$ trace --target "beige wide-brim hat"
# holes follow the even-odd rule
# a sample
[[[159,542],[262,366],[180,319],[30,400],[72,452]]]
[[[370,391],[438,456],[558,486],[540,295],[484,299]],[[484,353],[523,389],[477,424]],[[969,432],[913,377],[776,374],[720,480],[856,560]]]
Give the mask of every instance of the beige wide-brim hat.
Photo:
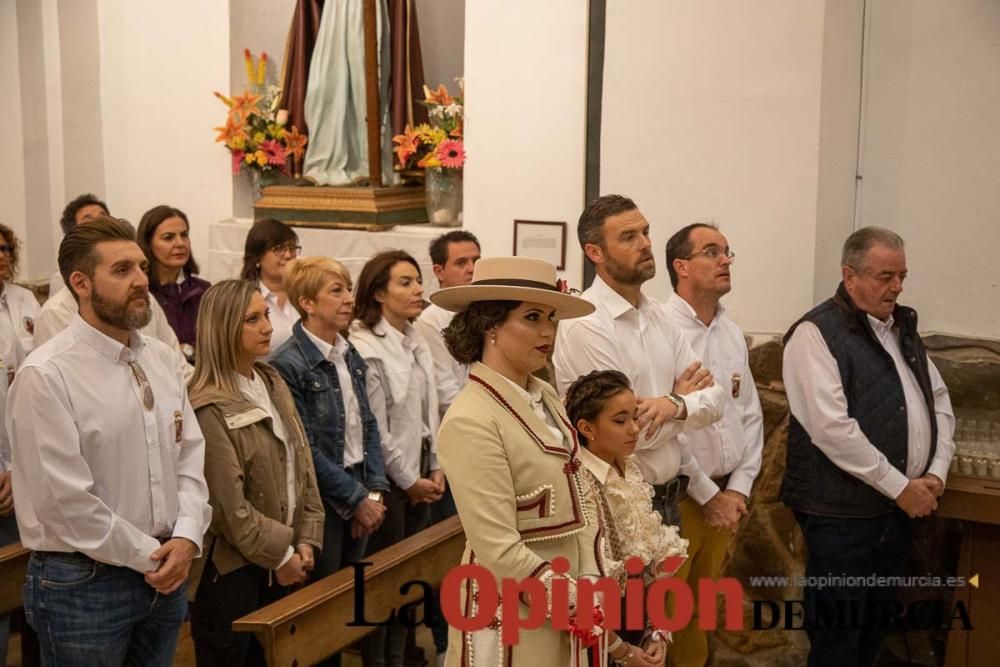
[[[445,288],[431,295],[430,301],[443,309],[454,312],[464,311],[472,302],[483,301],[506,300],[539,303],[555,308],[555,319],[571,319],[587,315],[595,311],[595,305],[581,298],[560,291],[555,266],[544,260],[522,257],[490,257],[481,259],[475,264],[472,283],[468,285]]]

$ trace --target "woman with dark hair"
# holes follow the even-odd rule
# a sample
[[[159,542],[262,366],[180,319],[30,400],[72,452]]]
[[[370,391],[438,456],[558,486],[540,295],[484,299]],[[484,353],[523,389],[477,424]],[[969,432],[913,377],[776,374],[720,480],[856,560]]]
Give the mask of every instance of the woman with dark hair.
[[[355,321],[351,328],[350,340],[367,364],[367,390],[370,407],[378,422],[384,465],[391,486],[384,498],[386,509],[382,526],[369,538],[368,553],[379,551],[427,527],[430,521],[430,504],[440,499],[444,491],[444,477],[437,462],[435,438],[439,423],[438,399],[433,360],[428,344],[411,323],[423,309],[422,273],[413,257],[402,251],[387,251],[375,255],[363,266],[355,290]],[[407,628],[397,624],[384,631],[377,631],[364,642],[365,665],[370,666],[402,667]]]
[[[581,448],[580,457],[599,495],[608,540],[603,541],[605,563],[608,576],[618,579],[624,596],[626,577],[624,560],[631,557],[640,557],[645,567],[642,574],[647,585],[658,578],[672,574],[660,567],[666,557],[687,556],[687,540],[679,538],[676,527],[663,525],[660,515],[652,507],[653,489],[644,479],[633,457],[640,429],[637,417],[637,402],[627,377],[618,370],[592,371],[572,383],[565,398],[567,415],[578,432]],[[669,635],[648,626],[645,630],[618,631],[622,640],[620,648],[611,643],[610,658],[624,665],[664,664]]]
[[[0,347],[0,361],[9,368],[16,368],[27,354],[34,348],[34,322],[41,307],[31,291],[12,282],[18,271],[20,242],[10,227],[0,224],[0,326],[7,330],[7,334],[2,338],[9,343]]]
[[[284,271],[287,263],[301,254],[298,236],[292,228],[277,219],[265,218],[254,222],[246,237],[241,278],[257,283],[270,312],[273,329],[271,350],[275,350],[292,335],[292,327],[300,318],[298,312],[288,300],[284,283]]]
[[[149,290],[163,309],[169,323],[177,336],[184,356],[193,363],[197,315],[202,295],[210,286],[209,282],[196,276],[199,270],[191,250],[188,218],[181,210],[165,205],[159,205],[146,212],[141,219],[137,233],[137,241],[148,261]]]
[[[457,396],[445,416],[438,434],[440,460],[449,480],[468,543],[461,563],[474,563],[488,569],[497,580],[538,578],[551,595],[553,580],[561,579],[573,600],[577,577],[603,575],[596,503],[581,465],[576,437],[554,388],[532,375],[545,366],[555,338],[555,320],[585,316],[595,309],[589,302],[558,290],[555,266],[541,260],[519,257],[495,257],[478,260],[471,285],[443,289],[431,296],[431,302],[456,314],[444,332],[446,345],[459,363],[470,364],[469,382]],[[570,665],[571,645],[569,633],[554,629],[549,621],[537,629],[521,631],[518,644],[511,646],[502,644],[502,620],[472,633],[451,628],[445,665]],[[470,579],[461,589],[463,610],[479,599],[477,583]],[[559,556],[568,560],[568,572],[557,575],[550,563]]]
[[[271,366],[257,360],[269,353],[271,332],[266,305],[255,284],[241,279],[218,282],[205,293],[197,325],[199,345],[194,374],[190,382],[190,399],[205,439],[205,474],[213,513],[203,552],[204,556],[192,570],[191,580],[197,586],[190,618],[198,665],[265,665],[261,646],[249,634],[233,632],[231,622],[286,595],[293,586],[303,583],[314,566],[315,550],[322,549],[324,516],[308,442],[288,386]]]

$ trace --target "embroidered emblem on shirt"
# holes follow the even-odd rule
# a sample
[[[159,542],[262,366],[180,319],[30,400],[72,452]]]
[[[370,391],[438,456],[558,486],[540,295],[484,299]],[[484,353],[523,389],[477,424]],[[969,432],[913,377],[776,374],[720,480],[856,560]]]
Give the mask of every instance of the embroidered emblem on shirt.
[[[174,413],[175,441],[178,445],[181,442],[183,429],[183,418],[182,414],[180,410],[175,410]]]
[[[33,318],[29,316],[25,316],[23,319],[24,326],[27,333],[33,335],[34,333],[34,322]]]
[[[734,372],[731,377],[731,392],[733,398],[739,398],[740,395],[741,377],[740,373]]]

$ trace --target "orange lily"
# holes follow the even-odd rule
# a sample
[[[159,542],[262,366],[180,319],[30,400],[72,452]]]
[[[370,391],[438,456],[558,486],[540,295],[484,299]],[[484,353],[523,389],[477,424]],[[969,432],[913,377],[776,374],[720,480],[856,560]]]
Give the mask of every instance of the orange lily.
[[[245,141],[249,140],[246,130],[246,123],[240,118],[234,117],[234,114],[227,117],[225,126],[212,128],[220,133],[216,138],[216,142],[225,142],[228,146],[235,138],[240,138]]]
[[[231,107],[230,114],[237,116],[242,120],[247,118],[248,116],[257,112],[257,103],[260,101],[261,97],[245,90],[242,95],[237,95],[232,98],[233,105]]]
[[[305,146],[308,140],[307,136],[299,132],[296,126],[292,126],[290,130],[285,132],[284,140],[286,147],[287,153],[297,159],[301,159],[305,151]]]
[[[425,99],[425,103],[446,106],[454,103],[454,98],[452,98],[444,84],[440,84],[436,91],[431,91],[425,83],[424,87]]]
[[[419,135],[409,124],[405,126],[404,133],[393,137],[393,142],[398,146],[394,149],[401,166],[405,167],[409,159],[417,150],[420,144]]]

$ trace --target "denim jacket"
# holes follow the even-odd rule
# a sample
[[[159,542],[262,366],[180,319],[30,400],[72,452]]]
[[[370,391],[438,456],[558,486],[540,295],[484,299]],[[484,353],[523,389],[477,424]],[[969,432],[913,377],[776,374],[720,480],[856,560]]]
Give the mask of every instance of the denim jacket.
[[[351,518],[360,502],[373,490],[386,491],[389,487],[385,474],[377,421],[369,407],[365,380],[366,365],[354,346],[349,344],[346,361],[353,380],[354,390],[361,412],[363,432],[364,478],[358,481],[343,468],[346,422],[340,385],[336,367],[326,359],[310,339],[299,320],[293,327],[292,336],[275,351],[269,362],[281,375],[290,389],[304,426],[311,449],[319,487],[324,504],[345,519]]]

